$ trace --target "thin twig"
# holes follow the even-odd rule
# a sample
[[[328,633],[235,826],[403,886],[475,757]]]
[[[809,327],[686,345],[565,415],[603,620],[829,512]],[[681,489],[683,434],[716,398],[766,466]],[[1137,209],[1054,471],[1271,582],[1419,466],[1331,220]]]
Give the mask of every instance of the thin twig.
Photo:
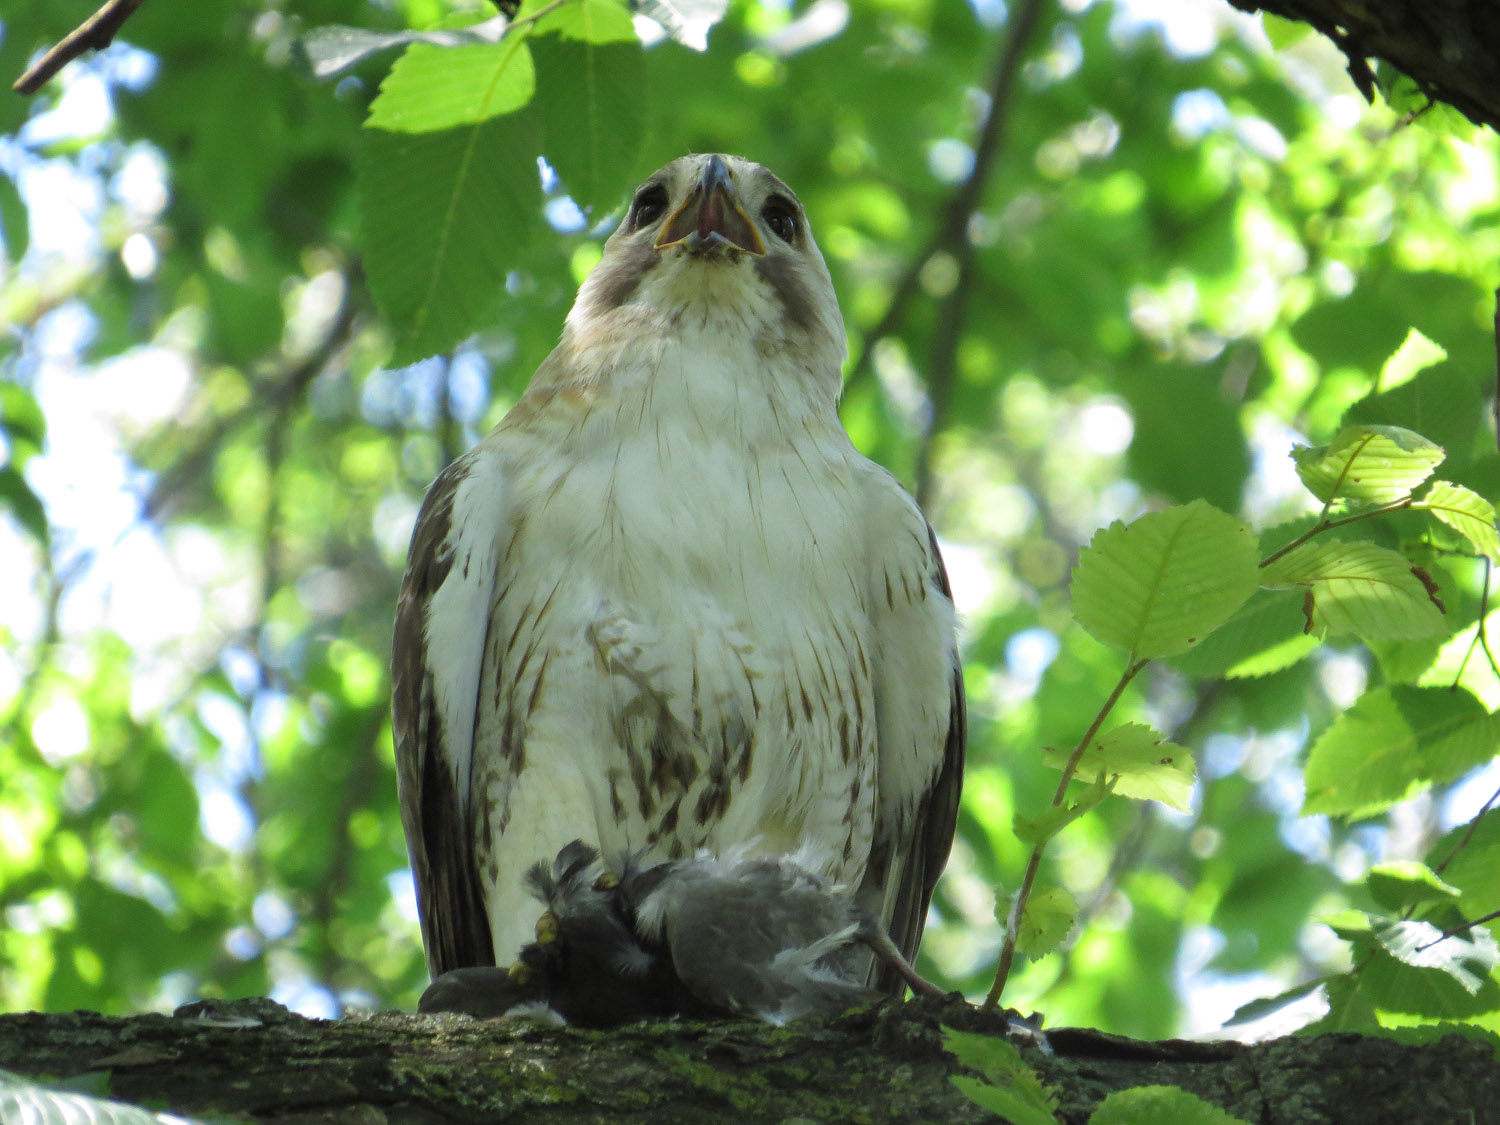
[[[1042,840],[1033,847],[1020,887],[1016,893],[1007,916],[1006,931],[994,980],[983,1006],[985,1010],[993,1010],[997,1007],[1013,964],[1018,942],[1018,930],[1048,841]],[[1086,750],[1130,683],[1149,664],[1148,660],[1132,659],[1068,759],[1052,802],[1054,809],[1062,806],[1069,785]]]
[[[1331,520],[1326,518],[1326,514],[1311,528],[1265,558],[1258,564],[1260,568],[1265,568],[1325,531],[1338,527],[1413,507],[1416,502],[1409,495],[1399,500],[1379,507]]]
[[[34,94],[66,65],[89,49],[100,50],[109,45],[125,22],[145,0],[108,0],[95,13],[51,49],[13,84],[13,90],[25,96]]]

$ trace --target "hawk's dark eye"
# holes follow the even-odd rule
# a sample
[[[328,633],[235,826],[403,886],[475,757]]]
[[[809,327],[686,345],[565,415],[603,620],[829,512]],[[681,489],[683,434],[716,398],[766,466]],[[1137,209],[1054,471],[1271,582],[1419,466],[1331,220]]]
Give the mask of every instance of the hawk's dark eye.
[[[798,212],[794,204],[780,195],[771,197],[762,209],[762,217],[770,231],[785,243],[792,244],[797,235],[799,226]]]
[[[637,193],[632,203],[627,222],[632,229],[639,229],[654,222],[665,213],[669,201],[666,189],[661,184],[650,184],[641,188]]]

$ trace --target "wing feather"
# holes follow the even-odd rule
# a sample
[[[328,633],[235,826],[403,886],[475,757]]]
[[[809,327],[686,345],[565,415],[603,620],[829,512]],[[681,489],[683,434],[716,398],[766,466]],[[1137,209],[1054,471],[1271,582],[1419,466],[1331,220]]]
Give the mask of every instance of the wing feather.
[[[416,523],[396,616],[393,644],[393,720],[401,813],[410,854],[429,969],[434,977],[456,968],[494,964],[494,950],[482,885],[469,792],[480,675],[487,635],[480,623],[490,621],[506,505],[500,472],[482,446],[454,462],[433,482]]]
[[[911,535],[890,535],[891,514],[872,513],[872,535],[878,543],[902,545],[875,578],[875,682],[879,760],[877,810],[871,854],[857,897],[886,925],[894,943],[908,960],[915,960],[933,891],[950,853],[957,817],[966,747],[966,712],[962,675],[956,648],[952,593],[935,534],[903,491],[899,519],[910,524]],[[906,985],[894,970],[876,965],[872,981],[880,990],[899,995]]]

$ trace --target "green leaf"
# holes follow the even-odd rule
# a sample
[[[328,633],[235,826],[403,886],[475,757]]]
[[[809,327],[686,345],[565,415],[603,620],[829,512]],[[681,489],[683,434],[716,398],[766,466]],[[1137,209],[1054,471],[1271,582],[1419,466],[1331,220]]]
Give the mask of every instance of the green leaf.
[[[1457,826],[1432,848],[1425,859],[1430,865],[1441,866],[1443,880],[1461,890],[1460,909],[1471,916],[1490,912],[1500,900],[1500,811],[1492,809],[1469,823]]]
[[[1134,798],[1158,800],[1182,811],[1189,811],[1195,774],[1191,753],[1185,748],[1165,740],[1164,736],[1146,724],[1128,723],[1096,737],[1085,750],[1078,765],[1078,775],[1086,777],[1103,776],[1111,783],[1114,792]],[[1054,768],[1063,768],[1070,752],[1048,749],[1043,757]]]
[[[650,131],[644,54],[639,42],[593,41],[547,34],[532,39],[538,73],[536,108],[547,131],[546,158],[561,179],[568,194],[583,208],[610,208],[622,200],[631,187],[638,159]]]
[[[1492,504],[1476,493],[1462,486],[1443,480],[1433,482],[1425,496],[1412,507],[1433,512],[1434,516],[1463,535],[1478,553],[1495,562],[1500,562],[1500,534],[1496,528],[1496,511]]]
[[[1459,897],[1459,889],[1445,882],[1425,864],[1414,861],[1391,861],[1375,865],[1366,877],[1366,884],[1374,900],[1385,908],[1395,911],[1435,901],[1449,901]]]
[[[1272,47],[1279,51],[1294,45],[1306,37],[1312,30],[1311,26],[1305,22],[1288,19],[1268,12],[1261,12],[1262,26]]]
[[[1306,487],[1324,504],[1336,499],[1377,504],[1391,503],[1404,497],[1426,479],[1446,455],[1442,448],[1421,435],[1401,427],[1368,425],[1343,427],[1328,446],[1293,448],[1292,453],[1298,475]]]
[[[572,39],[595,44],[638,42],[630,12],[622,0],[576,0],[552,7],[551,0],[526,0],[515,17],[519,22],[548,8],[553,9],[536,21],[535,33],[557,33]]]
[[[1356,950],[1370,946],[1373,950],[1360,976],[1360,986],[1378,1009],[1437,1018],[1461,1018],[1500,1008],[1500,987],[1492,975],[1500,961],[1500,945],[1488,931],[1480,928],[1444,937],[1441,930],[1426,921],[1370,918],[1370,937],[1356,940]]]
[[[1034,890],[1028,899],[1021,919],[1017,927],[1017,950],[1034,961],[1056,950],[1067,937],[1077,918],[1077,902],[1071,894],[1061,887],[1053,886]]]
[[[1420,373],[1447,358],[1447,351],[1416,328],[1411,328],[1402,344],[1392,353],[1383,366],[1376,384],[1379,392],[1388,392],[1408,383]]]
[[[397,336],[396,363],[405,363],[450,348],[482,326],[502,297],[506,275],[521,255],[540,210],[540,187],[535,161],[540,148],[533,122],[524,114],[494,118],[481,124],[438,133],[403,134],[374,129],[363,130],[359,165],[362,235],[370,287]]]
[[[416,133],[434,132],[477,123],[520,109],[530,101],[536,88],[536,75],[526,36],[512,33],[498,43],[443,47],[414,42],[399,58],[383,82],[366,121],[367,127],[395,132]]]
[[[14,181],[8,176],[0,175],[0,238],[4,244],[6,257],[13,263],[19,261],[25,254],[29,245],[29,212]]]
[[[1431,783],[1444,783],[1493,758],[1500,743],[1500,716],[1490,715],[1471,695],[1438,689],[1394,686],[1369,690],[1325,731],[1311,748],[1306,772],[1305,814],[1324,813],[1357,819],[1377,813]]]
[[[1205,679],[1262,677],[1291,666],[1318,648],[1321,641],[1307,633],[1299,596],[1294,591],[1262,589],[1257,591],[1229,620],[1191,651],[1171,658],[1170,663],[1186,675]]]
[[[1078,623],[1098,640],[1129,652],[1133,659],[1152,659],[1186,651],[1231,617],[1256,588],[1256,540],[1240,521],[1199,500],[1145,516],[1127,526],[1117,522],[1097,533],[1081,554],[1072,579],[1072,609]]]
[[[1076,795],[1076,799],[1059,806],[1049,806],[1036,816],[1028,818],[1017,812],[1013,818],[1012,832],[1024,844],[1035,846],[1042,844],[1068,825],[1099,805],[1112,790],[1112,785],[1101,778],[1092,782]]]
[[[1304,602],[1308,630],[1317,629],[1330,634],[1352,634],[1368,640],[1395,640],[1437,635],[1447,628],[1441,604],[1404,555],[1371,544],[1322,539],[1305,543],[1262,570],[1262,584],[1272,587],[1304,586],[1309,590],[1311,604]]]
[[[23,474],[11,465],[0,466],[0,509],[7,510],[44,548],[50,541],[50,530],[46,511],[40,499],[31,488]]]
[[[1014,1125],[1056,1125],[1057,1096],[1024,1061],[1016,1047],[1002,1038],[962,1032],[944,1027],[944,1048],[955,1056],[960,1064],[983,1075],[983,1081],[961,1074],[950,1078],[954,1085],[975,1103],[1002,1116]]]
[[[1158,1085],[1137,1087],[1113,1092],[1102,1101],[1090,1116],[1088,1125],[1159,1125],[1168,1121],[1175,1125],[1248,1125],[1245,1121],[1179,1087]]]

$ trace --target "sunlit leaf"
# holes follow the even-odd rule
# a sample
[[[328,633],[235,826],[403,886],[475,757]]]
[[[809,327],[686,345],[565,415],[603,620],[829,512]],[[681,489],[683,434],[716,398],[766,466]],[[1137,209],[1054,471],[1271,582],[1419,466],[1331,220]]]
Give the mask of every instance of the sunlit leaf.
[[[597,44],[637,41],[629,9],[622,0],[575,0],[559,5],[547,0],[525,0],[516,17],[518,23],[538,15],[534,29],[537,34],[557,33],[572,39]]]
[[[1447,481],[1439,480],[1433,483],[1424,496],[1414,507],[1432,512],[1438,519],[1456,530],[1467,539],[1477,552],[1495,562],[1500,562],[1500,534],[1496,527],[1496,511],[1492,504],[1471,490]]]
[[[1358,818],[1376,813],[1427,785],[1451,780],[1495,756],[1500,743],[1500,716],[1489,714],[1471,695],[1435,689],[1394,686],[1368,691],[1321,735],[1308,754],[1304,813],[1325,813]]]
[[[1249,1125],[1243,1118],[1235,1116],[1180,1087],[1164,1085],[1152,1085],[1111,1092],[1089,1116],[1089,1125],[1146,1125],[1159,1122],[1171,1122],[1175,1125]]]
[[[1128,723],[1097,736],[1089,745],[1080,759],[1077,772],[1084,777],[1102,775],[1112,783],[1114,792],[1139,799],[1157,800],[1183,811],[1189,810],[1195,775],[1191,753],[1185,748],[1165,740],[1165,736],[1144,724]],[[1070,754],[1064,751],[1050,750],[1046,754],[1047,763],[1061,769]]]
[[[1368,425],[1344,427],[1327,446],[1293,448],[1292,453],[1298,475],[1312,494],[1325,503],[1335,499],[1380,504],[1402,499],[1425,480],[1446,455],[1442,448],[1416,432],[1398,427]]]
[[[366,127],[395,132],[427,133],[480,123],[499,115],[513,112],[529,103],[536,88],[536,76],[526,36],[512,33],[497,43],[442,47],[415,42],[402,54],[386,77],[370,111]]]
[[[1416,973],[1393,970],[1380,983],[1395,985],[1376,1001],[1397,1010],[1436,1016],[1467,1014],[1468,1005],[1459,1000],[1459,1010],[1454,1010],[1450,982],[1471,997],[1478,997],[1482,990],[1500,998],[1500,989],[1491,975],[1500,963],[1500,943],[1482,926],[1460,934],[1447,934],[1429,922],[1412,919],[1374,919],[1371,931],[1377,943],[1393,962]]]
[[[973,1101],[1016,1125],[1056,1125],[1057,1096],[1051,1088],[1044,1085],[1013,1044],[1000,1037],[961,1032],[950,1028],[944,1028],[944,1048],[955,1056],[963,1066],[982,1075],[982,1080],[965,1075],[954,1075],[950,1081]]]
[[[1290,20],[1268,12],[1261,12],[1262,26],[1272,46],[1278,50],[1283,50],[1296,44],[1312,32],[1312,27],[1306,22]]]
[[[1041,812],[1029,817],[1017,812],[1013,818],[1012,833],[1024,844],[1035,846],[1043,843],[1065,827],[1099,805],[1112,790],[1112,785],[1107,779],[1096,778],[1081,790],[1073,792],[1074,799],[1057,806],[1047,806]]]
[[[1136,659],[1156,658],[1186,651],[1229,618],[1254,591],[1256,583],[1256,542],[1243,523],[1198,500],[1191,504],[1149,514],[1127,526],[1118,522],[1096,533],[1073,572],[1072,606],[1075,619],[1095,638],[1129,652]]]
[[[1290,552],[1262,570],[1262,582],[1268,586],[1303,586],[1310,592],[1308,628],[1335,634],[1350,634],[1374,640],[1390,640],[1432,636],[1446,631],[1446,621],[1434,595],[1404,556],[1370,543],[1315,539]]]
[[[1062,887],[1052,886],[1034,889],[1028,899],[1017,929],[1017,951],[1030,958],[1038,959],[1056,950],[1067,937],[1077,918],[1078,908],[1075,898]]]

